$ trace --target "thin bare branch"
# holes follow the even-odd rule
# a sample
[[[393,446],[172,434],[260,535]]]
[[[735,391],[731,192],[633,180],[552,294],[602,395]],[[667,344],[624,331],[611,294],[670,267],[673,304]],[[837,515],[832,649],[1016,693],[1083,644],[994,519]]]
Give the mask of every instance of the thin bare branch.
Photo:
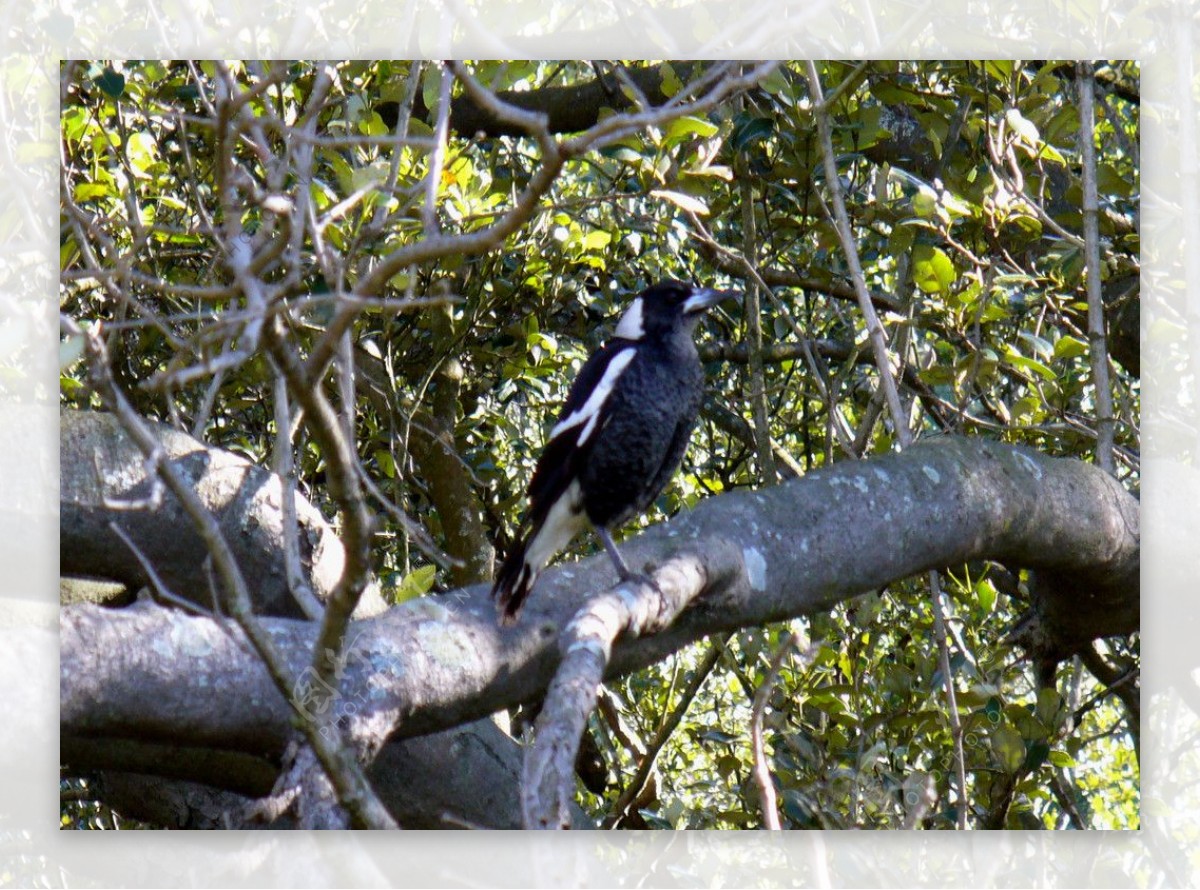
[[[652,772],[658,755],[686,714],[689,707],[724,652],[730,635],[721,633],[710,642],[704,657],[695,668],[687,685],[682,691],[670,715],[662,722],[639,762],[637,769],[618,798],[610,807],[606,823],[611,824],[624,815],[640,794]]]
[[[546,694],[546,699],[536,725],[534,742],[527,752],[522,773],[522,808],[526,828],[566,828],[569,824],[569,805],[574,789],[573,770],[585,721],[595,706],[597,693],[617,637],[633,638],[665,628],[713,580],[706,574],[711,552],[704,555],[684,552],[671,557],[648,578],[627,581],[590,600],[568,623],[558,642],[562,660]]]
[[[1096,409],[1097,442],[1096,461],[1106,472],[1115,473],[1114,449],[1115,425],[1102,291],[1102,270],[1098,225],[1097,164],[1095,144],[1094,70],[1091,62],[1079,61],[1076,66],[1080,116],[1079,140],[1082,160],[1083,218],[1088,312],[1089,356]]]
[[[754,696],[752,707],[751,732],[754,778],[758,788],[764,825],[769,830],[777,831],[781,829],[774,786],[766,759],[762,730],[765,711],[784,659],[794,650],[795,638],[791,632],[786,632],[772,657],[762,683]]]
[[[959,714],[951,662],[939,573],[932,571],[929,576],[931,602],[934,616],[934,630],[939,652],[940,665],[955,751],[955,766],[958,788],[957,825],[961,831],[968,827],[967,818],[968,806],[965,753],[963,746],[963,729]]]
[[[295,698],[295,681],[286,668],[286,659],[270,635],[252,614],[250,593],[243,575],[215,519],[205,508],[191,487],[170,462],[159,460],[156,464],[157,474],[191,518],[210,555],[211,564],[219,578],[225,608],[270,674],[275,687],[298,715],[308,717]],[[395,828],[395,822],[371,789],[353,752],[342,743],[337,728],[304,718],[300,726],[355,824],[361,827]],[[148,458],[160,448],[157,441],[112,380],[100,325],[95,325],[85,333],[76,327],[69,333],[85,336],[91,380],[106,404],[117,416],[126,432]]]
[[[826,184],[832,204],[832,217],[850,270],[860,310],[863,315],[875,358],[875,364],[893,423],[896,437],[902,448],[913,440],[907,417],[903,409],[896,384],[886,335],[868,292],[853,232],[845,205],[833,147],[828,107],[823,97],[821,82],[815,63],[807,62],[809,82],[823,155]]]

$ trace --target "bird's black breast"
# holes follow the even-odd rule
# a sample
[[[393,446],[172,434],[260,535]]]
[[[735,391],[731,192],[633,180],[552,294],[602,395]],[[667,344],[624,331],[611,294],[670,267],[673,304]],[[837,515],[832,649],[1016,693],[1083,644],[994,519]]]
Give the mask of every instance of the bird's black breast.
[[[658,343],[643,344],[613,390],[611,409],[606,412],[604,426],[597,431],[594,446],[580,474],[584,508],[590,521],[597,526],[616,526],[645,510],[665,486],[681,461],[697,417],[703,390],[702,368],[689,334]]]

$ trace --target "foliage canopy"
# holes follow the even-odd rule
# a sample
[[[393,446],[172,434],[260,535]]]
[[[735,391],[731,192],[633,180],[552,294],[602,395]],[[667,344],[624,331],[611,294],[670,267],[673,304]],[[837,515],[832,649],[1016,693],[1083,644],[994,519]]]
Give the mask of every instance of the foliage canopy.
[[[134,61],[63,64],[62,78],[62,315],[104,331],[113,378],[138,411],[265,466],[279,465],[278,360],[263,345],[276,318],[288,345],[352,426],[354,450],[377,513],[370,558],[392,603],[487,580],[523,509],[523,491],[554,414],[583,358],[605,339],[632,293],[665,276],[745,289],[746,305],[714,313],[700,337],[710,394],[682,471],[640,524],[651,524],[717,493],[766,486],[830,463],[889,452],[899,444],[854,288],[863,285],[883,323],[909,431],[918,436],[973,435],[1099,463],[1107,427],[1116,477],[1136,490],[1139,458],[1138,251],[1139,71],[1133,62],[911,61],[815,64],[825,103],[816,102],[806,63],[782,63],[688,114],[651,113],[750,70],[702,63],[473,62],[456,69],[408,61],[226,63]],[[952,567],[942,577],[944,632],[925,578],[901,580],[824,613],[706,641],[609,685],[589,725],[599,777],[580,798],[594,819],[626,827],[748,828],[762,824],[749,732],[756,692],[768,692],[763,731],[785,828],[998,827],[1137,828],[1137,707],[1105,690],[1136,687],[1137,638],[1109,639],[1059,671],[1057,685],[1042,689],[1004,639],[1030,598],[1022,574],[991,563]],[[344,506],[331,489],[331,455],[292,395],[296,487],[332,517]],[[62,403],[69,408],[99,407],[77,335],[63,339]],[[1089,325],[1086,207],[1093,172],[1106,341]],[[1094,79],[1094,171],[1082,153],[1079,83]],[[861,277],[838,235],[833,189],[844,195]],[[544,116],[541,131],[491,107],[487,93]],[[828,115],[838,183],[827,180],[817,116]],[[947,645],[957,710],[947,702],[939,639]],[[1113,407],[1106,417],[1095,380],[1097,349]],[[65,817],[82,827],[100,811],[73,804]],[[793,632],[815,644],[774,659]],[[641,113],[646,123],[602,130],[606,122]],[[957,787],[956,741],[961,741],[967,789]],[[648,753],[654,766],[621,798]],[[549,171],[547,139],[565,147]]]

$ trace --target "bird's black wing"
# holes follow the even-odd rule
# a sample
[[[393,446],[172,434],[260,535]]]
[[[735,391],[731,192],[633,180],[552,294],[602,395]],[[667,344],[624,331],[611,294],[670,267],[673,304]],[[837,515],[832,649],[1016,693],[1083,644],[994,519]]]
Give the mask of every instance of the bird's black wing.
[[[523,524],[524,533],[507,555],[498,572],[493,590],[504,624],[512,623],[545,563],[585,525],[578,475],[611,408],[613,390],[625,369],[634,357],[635,343],[618,339],[607,344],[589,358],[574,381],[554,429],[540,457],[528,490],[530,505]]]
[[[588,359],[573,383],[550,438],[544,447],[528,489],[530,504],[528,519],[535,526],[544,520],[555,502],[576,478],[590,451],[612,405],[612,391],[633,356],[636,344],[631,341],[617,339],[610,341]]]

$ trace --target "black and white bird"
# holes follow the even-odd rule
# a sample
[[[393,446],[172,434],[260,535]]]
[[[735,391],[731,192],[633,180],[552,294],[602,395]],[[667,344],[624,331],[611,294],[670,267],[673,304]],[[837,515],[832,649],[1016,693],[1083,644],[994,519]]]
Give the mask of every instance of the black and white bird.
[[[706,310],[739,293],[698,287],[671,280],[652,285],[635,298],[619,320],[614,337],[590,357],[579,372],[539,460],[528,489],[529,508],[522,526],[522,535],[501,566],[492,591],[504,624],[512,624],[544,565],[589,524],[595,529],[623,581],[632,576],[611,538],[611,532],[647,508],[667,484],[680,463],[697,420],[703,393],[703,372],[693,339],[694,326]]]

